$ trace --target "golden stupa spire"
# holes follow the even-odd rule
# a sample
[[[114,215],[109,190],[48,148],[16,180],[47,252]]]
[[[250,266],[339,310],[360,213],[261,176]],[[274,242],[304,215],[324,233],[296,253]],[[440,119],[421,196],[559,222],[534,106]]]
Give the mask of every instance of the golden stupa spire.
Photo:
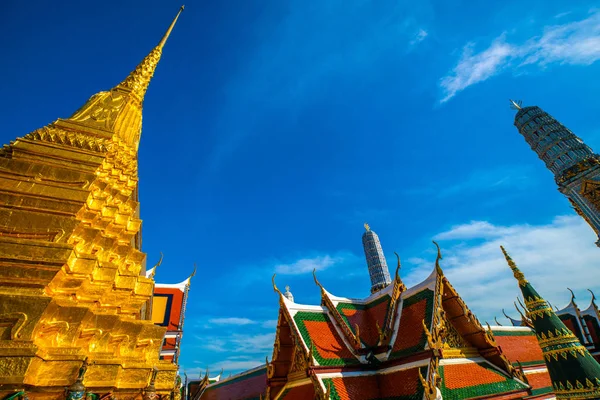
[[[128,89],[142,101],[148,87],[149,83],[153,76],[154,72],[162,54],[162,50],[172,30],[176,23],[179,16],[185,7],[181,5],[181,7],[164,35],[158,44],[129,75],[126,79],[117,86],[119,88]]]
[[[514,276],[518,281],[518,282],[521,286],[525,286],[528,282],[525,278],[524,275],[518,268],[512,259],[508,254],[502,245],[501,247],[500,245],[501,251],[502,251],[509,266],[513,272]]]

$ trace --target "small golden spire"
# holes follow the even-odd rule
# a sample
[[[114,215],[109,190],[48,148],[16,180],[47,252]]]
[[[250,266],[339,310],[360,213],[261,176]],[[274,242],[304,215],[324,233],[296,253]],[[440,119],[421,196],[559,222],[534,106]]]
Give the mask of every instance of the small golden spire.
[[[182,5],[179,10],[168,29],[160,41],[158,45],[158,47],[162,49],[167,40],[171,33],[171,32],[177,21],[179,16],[184,9],[184,5]]]
[[[511,99],[509,100],[511,104],[511,108],[516,110],[520,110],[522,107],[521,108],[522,102],[520,100],[516,101],[515,101]]]
[[[509,266],[513,272],[514,276],[518,281],[518,282],[521,286],[525,286],[528,282],[525,278],[524,275],[518,268],[512,259],[508,254],[502,245],[500,247]]]
[[[370,231],[370,227],[368,223],[365,222],[364,225],[365,230],[368,232]]]
[[[157,65],[160,60],[162,53],[162,49],[172,30],[178,18],[184,7],[182,6],[170,25],[167,31],[158,44],[129,75],[124,81],[120,83],[117,87],[123,89],[128,90],[142,101],[144,97],[150,81],[152,78]]]

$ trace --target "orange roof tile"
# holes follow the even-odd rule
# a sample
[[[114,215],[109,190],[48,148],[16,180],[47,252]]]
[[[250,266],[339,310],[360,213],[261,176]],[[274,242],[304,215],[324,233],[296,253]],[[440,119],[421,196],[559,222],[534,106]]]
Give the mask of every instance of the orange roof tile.
[[[418,368],[393,372],[385,374],[357,376],[348,376],[323,379],[325,386],[332,385],[332,398],[342,400],[364,400],[387,399],[421,399],[423,395],[423,390],[418,377]]]
[[[444,367],[445,386],[449,389],[458,389],[482,384],[502,382],[506,380],[506,377],[483,367],[479,364],[475,363],[466,363],[464,364],[449,365]]]
[[[304,385],[285,389],[279,399],[284,400],[304,400],[311,399],[315,398],[314,386],[312,382],[311,383]]]
[[[504,355],[508,358],[511,363],[515,364],[519,361],[523,366],[532,365],[545,365],[543,355],[537,339],[533,332],[527,335],[502,335],[501,332],[494,332],[494,337],[496,342],[500,347]]]
[[[429,289],[425,289],[403,300],[402,305],[402,310],[400,316],[400,323],[395,341],[390,358],[397,356],[402,356],[417,351],[423,350],[426,342],[426,337],[423,328],[422,321],[425,320],[428,326],[431,320],[433,304],[433,292]]]
[[[546,371],[542,372],[538,372],[527,374],[526,375],[528,382],[532,388],[535,395],[536,394],[543,393],[552,391],[552,384],[549,373]]]
[[[333,324],[327,315],[323,313],[300,311],[294,315],[294,319],[306,344],[310,349],[311,343],[314,347],[314,357],[320,365],[343,365],[351,363],[358,363],[358,361],[347,347],[337,332]]]
[[[379,398],[379,388],[378,388],[376,376],[373,375],[369,376],[363,376],[347,378],[342,378],[324,379],[325,385],[328,388],[329,382],[333,383],[332,393],[338,394],[331,397],[343,400],[370,400]]]
[[[353,333],[356,333],[355,326],[359,325],[359,335],[362,342],[367,346],[377,346],[379,339],[379,333],[377,329],[377,324],[381,329],[384,325],[386,316],[389,309],[390,295],[385,295],[367,304],[359,304],[343,302],[338,303],[336,308],[340,313]]]
[[[382,398],[421,398],[423,394],[423,389],[418,376],[418,367],[406,370],[398,371],[378,376],[378,382]],[[426,370],[424,367],[421,374],[426,375]]]
[[[458,364],[447,364],[440,367],[440,373],[442,377],[442,383],[441,390],[444,398],[457,398],[464,399],[494,395],[519,390],[526,390],[528,386],[501,373],[486,362],[474,363],[476,362],[467,362]]]
[[[200,400],[222,400],[226,399],[237,400],[254,399],[265,393],[267,385],[266,367],[263,367],[248,373],[212,384],[207,387],[200,398]]]

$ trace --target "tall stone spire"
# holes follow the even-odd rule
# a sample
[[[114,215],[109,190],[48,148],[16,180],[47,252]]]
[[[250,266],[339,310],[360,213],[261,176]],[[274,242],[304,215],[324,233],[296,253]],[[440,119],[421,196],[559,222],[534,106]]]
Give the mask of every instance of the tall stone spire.
[[[520,102],[511,101],[512,107],[517,110],[514,124],[530,146],[544,162],[546,166],[554,175],[559,191],[567,197],[578,214],[586,220],[599,237],[596,244],[600,246],[600,156],[594,153],[583,141],[550,115],[537,106],[521,107]]]
[[[580,342],[577,338],[563,323],[548,304],[537,292],[527,280],[503,247],[501,248],[507,262],[517,280],[525,301],[528,316],[531,320],[540,346],[542,350],[547,367],[557,399],[600,399],[600,365]]]
[[[371,293],[377,292],[390,284],[391,280],[386,260],[384,256],[380,241],[378,235],[370,229],[369,225],[365,223],[364,225],[366,230],[362,237],[362,242],[372,284],[371,289]]]

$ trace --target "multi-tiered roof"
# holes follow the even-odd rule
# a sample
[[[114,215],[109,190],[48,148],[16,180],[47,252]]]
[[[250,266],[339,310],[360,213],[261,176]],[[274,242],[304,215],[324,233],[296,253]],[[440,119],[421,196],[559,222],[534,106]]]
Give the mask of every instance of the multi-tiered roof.
[[[334,295],[328,292],[315,277],[315,281],[321,292],[321,305],[305,305],[290,301],[273,285],[279,299],[279,315],[272,360],[267,362],[265,372],[259,369],[253,374],[244,374],[206,386],[205,391],[198,391],[195,398],[268,399],[398,399],[553,398],[552,386],[536,336],[529,327],[483,327],[450,283],[439,264],[441,257],[439,253],[432,272],[422,283],[407,289],[399,276],[400,262],[391,285],[364,299],[353,299]],[[230,393],[244,386],[245,376],[252,377],[253,392],[233,397]]]

